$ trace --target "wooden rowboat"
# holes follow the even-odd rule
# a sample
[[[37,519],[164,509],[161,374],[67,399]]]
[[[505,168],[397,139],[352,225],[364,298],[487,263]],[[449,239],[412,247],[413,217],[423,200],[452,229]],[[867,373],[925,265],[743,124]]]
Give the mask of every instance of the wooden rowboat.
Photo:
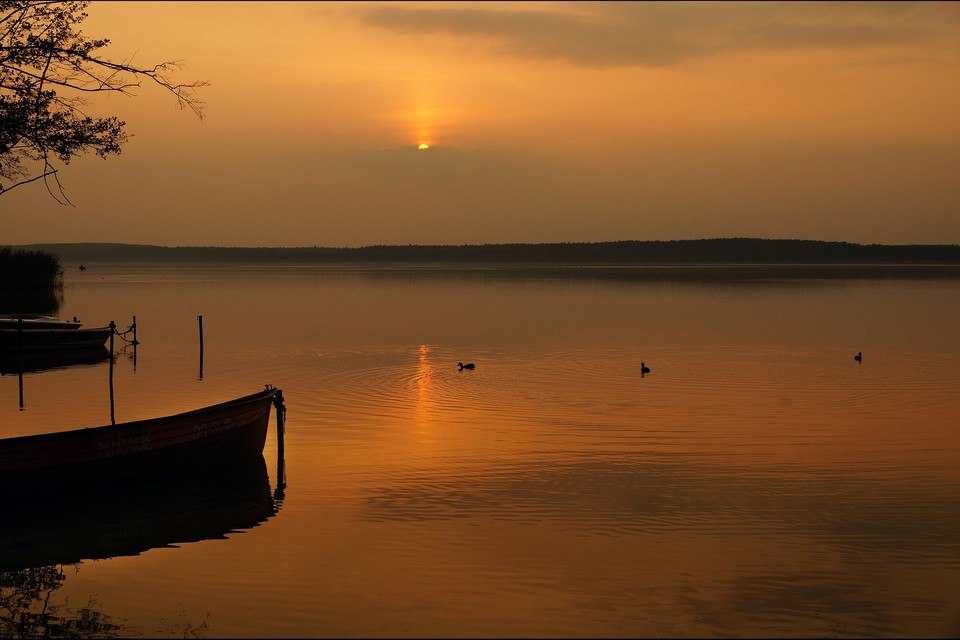
[[[264,391],[196,410],[159,418],[45,434],[0,439],[0,492],[67,488],[105,479],[113,485],[148,475],[159,476],[186,473],[192,468],[235,464],[239,461],[261,456],[265,442],[271,407],[278,407],[278,433],[282,429],[283,405],[281,390],[268,386]]]
[[[15,353],[19,350],[25,351],[81,349],[103,346],[113,330],[109,327],[78,329],[25,329],[21,331],[14,329],[0,329],[0,352]]]

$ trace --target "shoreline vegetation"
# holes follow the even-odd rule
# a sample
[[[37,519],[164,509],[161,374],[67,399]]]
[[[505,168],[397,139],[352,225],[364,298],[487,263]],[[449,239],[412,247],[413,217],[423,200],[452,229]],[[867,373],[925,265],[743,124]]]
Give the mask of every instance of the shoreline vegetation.
[[[498,264],[592,266],[651,265],[960,265],[960,244],[899,245],[863,244],[827,241],[726,238],[695,240],[594,242],[574,243],[443,245],[381,245],[358,247],[229,247],[195,246],[172,247],[153,245],[99,243],[43,244],[26,245],[6,251],[7,255],[34,256],[38,278],[48,278],[52,263],[46,263],[35,256],[50,254],[64,263],[229,263],[298,264]],[[9,279],[11,268],[0,262],[0,278]]]
[[[58,310],[62,294],[62,281],[63,271],[59,257],[53,253],[35,249],[11,248],[0,248],[0,313],[53,313]]]
[[[54,287],[60,284],[63,271],[61,265],[60,259],[56,253],[37,249],[17,248],[0,248],[0,290],[6,291],[23,288],[34,287]]]

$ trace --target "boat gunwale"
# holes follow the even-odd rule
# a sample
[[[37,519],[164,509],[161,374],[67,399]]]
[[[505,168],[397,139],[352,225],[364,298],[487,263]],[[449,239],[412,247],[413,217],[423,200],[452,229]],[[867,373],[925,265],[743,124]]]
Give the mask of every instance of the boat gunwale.
[[[30,327],[24,326],[22,330],[24,334],[31,334],[43,332],[66,333],[71,335],[78,334],[98,332],[111,332],[112,330],[109,325],[98,327],[84,327],[80,326],[71,329],[56,327]],[[22,329],[14,328],[0,327],[0,332],[7,333],[18,333]]]
[[[100,433],[133,427],[140,427],[150,423],[190,417],[192,415],[221,410],[229,408],[233,405],[242,405],[276,396],[277,388],[271,388],[220,403],[169,415],[114,424],[91,427],[80,427],[59,431],[4,438],[0,439],[0,448],[9,444],[19,444],[34,440],[63,436],[68,436],[75,433]]]
[[[30,321],[56,322],[66,324],[83,324],[78,320],[70,320],[62,319],[52,315],[36,314],[0,314],[0,322],[15,321],[19,320]]]

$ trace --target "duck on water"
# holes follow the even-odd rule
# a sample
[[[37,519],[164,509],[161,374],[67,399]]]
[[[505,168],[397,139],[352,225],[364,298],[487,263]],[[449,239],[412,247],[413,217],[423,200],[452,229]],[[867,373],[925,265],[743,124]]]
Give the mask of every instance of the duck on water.
[[[475,363],[469,362],[468,363],[458,362],[457,364],[459,372],[465,369],[470,370],[474,370],[476,367]]]

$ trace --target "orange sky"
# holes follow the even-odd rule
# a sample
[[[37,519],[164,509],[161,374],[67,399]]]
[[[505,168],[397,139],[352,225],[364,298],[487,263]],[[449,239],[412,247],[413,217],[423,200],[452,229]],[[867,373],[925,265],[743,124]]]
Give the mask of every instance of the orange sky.
[[[0,231],[4,242],[111,241],[170,244],[281,245],[655,239],[742,235],[889,242],[960,242],[960,4],[831,3],[525,4],[93,3],[86,32],[112,38],[112,54],[144,63],[173,58],[184,60],[183,78],[208,80],[206,120],[178,112],[171,98],[146,86],[137,98],[110,96],[91,105],[96,112],[116,111],[134,135],[120,158],[77,160],[63,175],[75,208],[61,208],[34,184],[0,198]]]

